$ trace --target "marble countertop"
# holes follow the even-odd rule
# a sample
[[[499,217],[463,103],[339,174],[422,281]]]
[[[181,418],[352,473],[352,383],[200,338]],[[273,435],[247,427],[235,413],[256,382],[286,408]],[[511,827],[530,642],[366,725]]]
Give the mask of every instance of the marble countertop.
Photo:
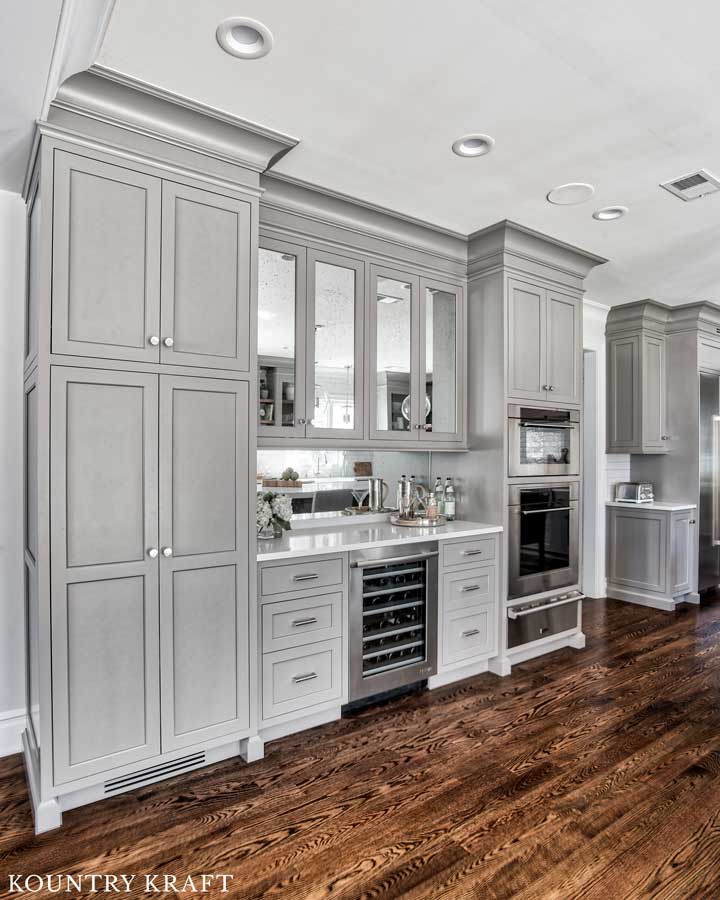
[[[477,536],[502,532],[502,526],[463,521],[456,521],[432,528],[411,528],[392,525],[387,521],[359,524],[339,525],[314,529],[306,528],[296,531],[285,532],[281,538],[258,541],[257,562],[277,560],[288,558],[367,549],[375,547]]]
[[[697,508],[697,504],[693,503],[683,503],[656,501],[649,503],[639,503],[623,501],[612,501],[606,501],[606,506],[613,507],[647,510],[666,511],[678,511]]]

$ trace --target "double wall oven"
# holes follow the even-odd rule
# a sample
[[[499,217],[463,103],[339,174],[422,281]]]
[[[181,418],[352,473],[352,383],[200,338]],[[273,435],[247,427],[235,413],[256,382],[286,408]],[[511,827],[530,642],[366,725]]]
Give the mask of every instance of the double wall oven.
[[[512,478],[519,477],[576,476],[580,475],[580,415],[578,410],[536,408],[511,405],[508,409],[508,475]]]

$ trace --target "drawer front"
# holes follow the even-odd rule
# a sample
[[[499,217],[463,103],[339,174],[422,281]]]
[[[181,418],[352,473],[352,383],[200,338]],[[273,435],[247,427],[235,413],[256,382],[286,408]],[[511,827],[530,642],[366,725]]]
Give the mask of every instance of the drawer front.
[[[442,542],[443,552],[442,558],[444,567],[456,567],[461,565],[465,566],[496,559],[496,541],[494,537],[488,538],[478,538],[455,542]]]
[[[343,560],[340,558],[316,560],[309,556],[306,561],[282,565],[273,565],[261,569],[261,592],[263,596],[274,595],[288,592],[343,584]]]
[[[492,565],[465,571],[443,575],[443,610],[446,613],[454,610],[496,601],[496,567]]]
[[[443,629],[442,656],[444,665],[495,655],[497,644],[497,608],[495,602],[443,614]]]
[[[342,591],[317,597],[307,598],[300,598],[264,604],[262,608],[262,633],[263,653],[309,644],[340,637],[342,626]]]
[[[341,680],[341,641],[337,639],[305,647],[283,650],[263,655],[263,718],[267,719],[287,713],[312,707],[318,704],[334,700],[340,700],[342,695]]]

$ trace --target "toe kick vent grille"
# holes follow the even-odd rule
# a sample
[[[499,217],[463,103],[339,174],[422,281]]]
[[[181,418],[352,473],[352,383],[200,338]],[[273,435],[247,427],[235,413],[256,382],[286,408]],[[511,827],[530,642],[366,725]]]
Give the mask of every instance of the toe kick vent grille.
[[[704,169],[697,171],[663,183],[659,185],[684,201],[689,201],[720,191],[720,180]]]
[[[104,787],[104,792],[106,796],[122,792],[158,781],[169,778],[187,771],[203,766],[206,760],[204,751],[193,754],[140,770],[125,775],[105,782]]]

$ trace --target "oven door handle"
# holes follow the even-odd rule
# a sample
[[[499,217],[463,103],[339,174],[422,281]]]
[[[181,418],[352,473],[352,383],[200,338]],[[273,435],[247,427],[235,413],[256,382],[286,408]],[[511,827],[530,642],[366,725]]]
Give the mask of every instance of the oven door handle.
[[[373,567],[417,561],[438,557],[439,551],[434,551],[411,555],[393,557],[389,557],[378,559],[366,559],[354,561],[349,565],[353,568],[360,568]]]
[[[521,510],[521,515],[528,515],[546,513],[562,511],[570,511],[574,508],[570,506],[564,507],[552,507],[543,509],[533,510]]]
[[[560,606],[581,601],[585,599],[585,595],[581,595],[554,602],[537,606],[532,608],[518,611],[512,607],[507,610],[507,617],[513,620],[539,612],[553,609]]]
[[[522,427],[557,429],[566,429],[571,430],[577,428],[577,423],[568,424],[560,423],[552,423],[529,421],[522,421],[518,424]]]

